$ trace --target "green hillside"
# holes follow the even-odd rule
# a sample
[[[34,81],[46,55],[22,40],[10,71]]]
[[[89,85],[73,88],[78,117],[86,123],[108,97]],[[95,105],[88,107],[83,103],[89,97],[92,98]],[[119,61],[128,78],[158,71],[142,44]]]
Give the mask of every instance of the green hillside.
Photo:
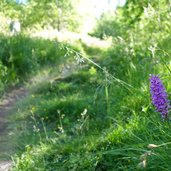
[[[11,134],[7,138],[9,142],[13,147],[13,151],[8,160],[12,159],[13,164],[12,171],[132,171],[136,170],[159,171],[169,171],[171,167],[170,157],[171,147],[170,117],[162,119],[160,112],[157,112],[151,101],[149,77],[150,79],[150,74],[158,75],[162,81],[166,89],[168,96],[170,100],[171,83],[170,85],[171,73],[171,29],[170,17],[171,13],[171,2],[168,0],[144,0],[140,1],[128,0],[123,7],[118,7],[116,11],[109,11],[105,13],[97,20],[95,28],[88,34],[95,37],[93,38],[89,37],[89,41],[84,41],[81,36],[72,42],[72,36],[68,38],[68,42],[61,42],[57,38],[32,37],[27,31],[28,26],[26,20],[22,20],[25,25],[25,30],[20,34],[13,36],[1,34],[0,39],[0,88],[1,96],[12,89],[17,86],[24,87],[27,95],[21,98],[19,97],[13,107],[8,116],[10,130]],[[62,21],[67,29],[77,28],[80,23],[72,23],[73,17],[69,18],[67,11],[63,10],[68,22]],[[50,5],[48,2],[31,4],[35,1],[30,1],[29,9],[39,8],[39,16],[44,10],[44,5]],[[25,11],[25,15],[32,21],[32,25],[42,23]],[[111,46],[103,47],[100,43],[109,41],[112,40]],[[53,7],[54,13],[48,13],[54,21],[55,15],[59,17]],[[77,13],[73,12],[73,16],[80,19]],[[59,8],[66,8],[66,6],[59,6]],[[62,5],[68,5],[62,1]],[[66,1],[71,5],[71,1]],[[22,6],[23,10],[26,8]]]

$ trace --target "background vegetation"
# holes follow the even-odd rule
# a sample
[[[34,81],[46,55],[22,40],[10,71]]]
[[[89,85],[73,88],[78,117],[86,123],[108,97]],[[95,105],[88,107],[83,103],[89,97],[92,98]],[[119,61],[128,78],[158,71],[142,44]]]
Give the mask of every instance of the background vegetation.
[[[96,27],[88,34],[104,40],[112,39],[111,47],[90,46],[79,39],[73,43],[60,42],[56,39],[33,38],[27,33],[27,29],[36,25],[40,28],[49,25],[59,30],[62,29],[76,30],[81,23],[79,15],[74,7],[75,1],[66,0],[48,2],[44,1],[28,1],[28,4],[17,4],[11,1],[4,1],[2,11],[3,16],[10,17],[15,13],[25,29],[19,35],[13,36],[3,33],[0,37],[0,88],[1,94],[9,87],[23,82],[29,92],[27,97],[18,101],[9,118],[13,121],[11,138],[15,144],[16,152],[12,157],[14,164],[13,171],[52,171],[57,170],[64,171],[68,170],[79,171],[87,170],[94,171],[129,171],[142,169],[147,170],[165,171],[171,169],[170,156],[170,144],[171,140],[170,121],[164,122],[151,104],[149,90],[149,74],[159,74],[164,83],[170,98],[171,85],[169,81],[171,76],[170,60],[171,31],[170,14],[171,1],[167,0],[143,0],[139,1],[127,0],[125,5],[114,11],[103,13],[97,21]],[[62,9],[62,17],[58,16]]]

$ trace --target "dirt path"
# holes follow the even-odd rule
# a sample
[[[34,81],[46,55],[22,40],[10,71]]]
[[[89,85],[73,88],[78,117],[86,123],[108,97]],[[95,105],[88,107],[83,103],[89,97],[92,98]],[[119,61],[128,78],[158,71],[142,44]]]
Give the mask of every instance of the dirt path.
[[[17,101],[28,94],[26,89],[22,87],[18,88],[16,88],[12,90],[3,97],[0,101],[0,171],[9,171],[11,167],[12,163],[10,160],[10,156],[12,152],[12,147],[8,144],[12,144],[13,143],[9,142],[10,140],[11,139],[7,138],[10,131],[9,126],[10,123],[7,117],[9,114],[13,106],[15,105],[16,101]]]

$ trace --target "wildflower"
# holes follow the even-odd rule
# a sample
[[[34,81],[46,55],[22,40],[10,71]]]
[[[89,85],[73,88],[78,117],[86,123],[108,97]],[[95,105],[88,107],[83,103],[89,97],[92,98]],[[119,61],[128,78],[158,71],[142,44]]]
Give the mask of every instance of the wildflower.
[[[150,90],[152,102],[156,109],[161,115],[161,116],[163,119],[167,119],[168,117],[168,115],[170,107],[167,93],[166,92],[165,88],[162,82],[158,76],[156,75],[151,75],[150,78]]]

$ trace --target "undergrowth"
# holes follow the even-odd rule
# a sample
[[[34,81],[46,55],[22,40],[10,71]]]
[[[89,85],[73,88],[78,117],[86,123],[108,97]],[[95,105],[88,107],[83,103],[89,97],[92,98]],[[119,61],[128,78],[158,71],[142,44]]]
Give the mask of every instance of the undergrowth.
[[[153,144],[158,145],[169,142],[171,134],[169,132],[170,128],[169,124],[161,121],[160,117],[154,110],[151,105],[148,84],[148,75],[151,71],[150,64],[144,66],[148,69],[143,74],[143,67],[141,63],[135,59],[134,64],[126,62],[124,62],[124,71],[106,68],[106,72],[110,74],[117,73],[114,75],[124,78],[121,80],[110,77],[103,71],[88,60],[88,65],[84,56],[80,56],[85,62],[81,65],[81,69],[77,63],[76,68],[71,72],[72,68],[76,66],[70,63],[71,67],[65,72],[70,74],[57,73],[56,70],[50,72],[45,82],[39,82],[31,87],[31,94],[25,99],[19,102],[20,109],[15,116],[21,123],[27,119],[29,123],[18,139],[23,140],[21,137],[28,137],[24,142],[20,141],[19,149],[25,152],[14,157],[14,170],[50,170],[74,170],[91,170],[135,170],[144,168],[147,170],[166,170],[170,168],[169,157],[170,150],[169,149],[170,144],[155,148],[148,147],[149,144]],[[106,55],[111,54],[111,50],[101,53]],[[114,63],[112,68],[118,67],[119,63]],[[125,87],[125,80],[130,84]],[[162,68],[165,72],[169,72],[166,68]],[[66,66],[61,70],[65,70],[68,63],[66,61]],[[105,65],[102,59],[100,65]],[[161,68],[162,64],[155,67]],[[135,76],[141,73],[141,77]],[[166,88],[170,89],[169,84]],[[73,63],[76,62],[73,57]],[[117,60],[117,56],[113,55]]]
[[[14,86],[23,82],[26,81],[37,73],[43,67],[47,66],[52,68],[53,67],[57,67],[58,64],[61,63],[61,60],[64,61],[63,57],[66,53],[66,50],[61,48],[61,46],[57,40],[47,40],[40,38],[31,38],[23,34],[21,34],[14,36],[5,36],[1,34],[0,37],[0,70],[1,74],[0,81],[0,91],[1,95],[8,87]],[[75,50],[80,50],[80,48],[77,44],[77,48],[75,45]],[[74,47],[74,45],[71,46]]]
[[[141,10],[137,21],[130,21],[138,15],[130,17],[128,21],[124,20],[124,12],[120,14],[124,33],[113,36],[113,45],[108,49],[103,49],[87,47],[85,44],[80,44],[76,47],[65,45],[56,51],[53,47],[53,42],[47,42],[39,47],[29,51],[32,54],[31,63],[35,54],[38,58],[36,64],[41,65],[47,62],[55,63],[54,54],[62,54],[56,56],[61,59],[56,67],[46,68],[36,76],[32,81],[32,85],[28,84],[30,92],[28,96],[17,103],[11,119],[15,121],[13,139],[17,142],[18,154],[12,157],[14,162],[13,171],[52,171],[56,170],[63,171],[126,171],[132,171],[140,169],[151,171],[155,170],[160,171],[170,170],[171,166],[170,159],[170,141],[171,143],[170,122],[163,122],[159,115],[154,109],[150,102],[149,85],[149,74],[159,74],[163,81],[169,93],[171,89],[170,82],[170,51],[169,47],[170,41],[169,37],[171,33],[168,27],[171,24],[164,18],[169,18],[170,14],[168,10],[165,13],[161,11],[152,2],[152,5],[145,3],[146,13]],[[17,69],[15,70],[15,59],[12,58],[12,68],[15,72],[14,78],[21,78],[17,74],[21,72],[26,74],[25,69],[31,72],[30,65],[27,66],[29,58],[25,61],[27,68],[21,68],[17,61]],[[128,4],[123,10],[131,15],[129,9],[133,8],[131,1]],[[6,70],[7,64],[2,59],[2,70]],[[38,46],[33,40],[33,48]],[[12,51],[15,55],[15,50],[13,46]],[[166,6],[165,1],[160,1]],[[130,28],[127,23],[132,24]],[[49,46],[46,50],[47,43]]]

